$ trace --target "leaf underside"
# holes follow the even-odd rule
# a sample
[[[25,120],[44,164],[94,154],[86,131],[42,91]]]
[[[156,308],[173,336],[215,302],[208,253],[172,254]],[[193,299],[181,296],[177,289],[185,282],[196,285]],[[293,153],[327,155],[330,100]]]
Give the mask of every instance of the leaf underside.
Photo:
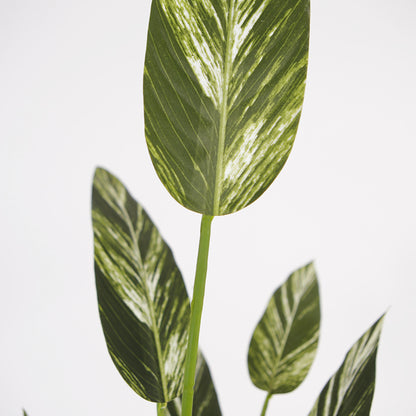
[[[254,332],[250,344],[248,356],[248,364],[250,376],[253,383],[259,388],[273,394],[290,392],[299,386],[306,376],[315,357],[319,338],[320,317],[319,292],[317,279],[313,264],[310,263],[291,274],[285,283],[276,290]]]
[[[95,269],[97,293],[101,321],[109,352],[114,363],[121,375],[134,391],[147,400],[157,402],[167,402],[182,394],[186,342],[187,344],[190,309],[189,301],[182,277],[169,248],[144,210],[130,195],[121,182],[104,169],[98,168],[94,176],[92,202],[92,215],[94,235]]]
[[[272,182],[284,165],[292,148],[300,117],[305,85],[309,37],[309,0],[153,0],[149,25],[144,74],[145,133],[150,154],[158,176],[175,199],[189,209],[208,215],[225,215],[241,209],[256,200]]]
[[[217,396],[208,366],[201,352],[199,352],[198,356],[195,381],[193,407],[192,412],[192,416],[221,416],[221,412]],[[181,416],[182,401],[180,397],[167,404],[167,408],[165,411],[166,416]]]
[[[383,322],[384,314],[353,346],[347,354],[342,365],[328,382],[320,394],[309,416],[369,416],[375,387],[376,355]]]

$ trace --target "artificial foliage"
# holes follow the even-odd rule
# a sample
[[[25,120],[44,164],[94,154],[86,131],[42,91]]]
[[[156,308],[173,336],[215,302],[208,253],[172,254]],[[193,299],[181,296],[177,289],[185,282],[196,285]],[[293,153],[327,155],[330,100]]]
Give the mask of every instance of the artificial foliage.
[[[191,301],[172,251],[147,213],[117,177],[103,168],[96,168],[92,190],[92,221],[94,240],[94,264],[99,314],[109,354],[121,377],[141,398],[154,403],[157,416],[221,416],[220,393],[216,391],[206,357],[198,346],[204,297],[212,222],[216,216],[231,214],[246,207],[260,197],[281,171],[290,154],[301,117],[308,62],[310,11],[310,0],[152,0],[148,31],[143,83],[145,136],[150,156],[157,174],[169,193],[184,207],[201,214],[200,238],[194,284]],[[272,396],[294,391],[308,375],[318,349],[321,314],[318,278],[313,262],[294,271],[273,293],[253,332],[247,355],[248,372],[253,385],[265,392],[264,404],[259,404],[260,416],[265,416]],[[384,318],[383,314],[349,349],[342,364],[322,389],[307,416],[369,416],[375,389],[376,357]],[[22,409],[23,416],[31,414]]]
[[[153,0],[149,24],[144,72],[144,97],[145,131],[148,147],[157,174],[172,196],[184,206],[200,213],[213,216],[231,213],[243,208],[259,197],[280,172],[290,153],[298,126],[303,101],[308,57],[309,31],[309,0],[230,0],[226,1],[216,0],[199,1],[185,0]]]
[[[158,176],[170,194],[184,207],[202,214],[198,255],[191,303],[182,277],[171,250],[148,215],[117,178],[103,168],[96,169],[93,183],[92,212],[96,285],[101,322],[110,356],[122,377],[139,396],[155,403],[155,412],[160,416],[219,416],[222,412],[206,358],[199,349],[199,336],[207,271],[211,226],[216,216],[230,214],[244,208],[259,198],[281,171],[291,151],[300,119],[304,96],[308,58],[310,7],[309,0],[152,0],[144,72],[144,105],[145,135],[151,159]],[[294,271],[272,296],[253,333],[248,350],[248,369],[253,385],[265,391],[266,397],[259,414],[265,415],[272,396],[293,391],[303,382],[311,367],[318,347],[321,311],[317,275],[312,262]],[[382,325],[383,316],[352,346],[339,369],[324,387],[308,416],[369,416],[374,391],[376,354]]]
[[[310,11],[310,0],[152,0],[149,23],[143,82],[145,135],[150,157],[158,176],[170,194],[184,207],[202,214],[196,271],[191,301],[172,252],[148,214],[128,191],[121,181],[105,169],[97,168],[94,175],[92,195],[92,220],[94,239],[94,262],[98,305],[102,327],[110,357],[125,382],[142,398],[155,403],[155,413],[159,416],[221,416],[220,393],[216,391],[206,357],[201,352],[199,342],[212,222],[216,216],[230,214],[242,209],[260,197],[278,175],[288,158],[294,142],[302,111],[308,62]],[[318,348],[321,315],[318,279],[313,263],[308,263],[291,273],[287,280],[273,293],[253,332],[247,355],[248,372],[254,385],[265,392],[264,404],[259,404],[260,416],[266,415],[269,402],[273,396],[293,391],[302,383],[309,372]],[[349,350],[342,364],[323,388],[308,416],[369,416],[375,387],[376,356],[384,316],[381,316]]]

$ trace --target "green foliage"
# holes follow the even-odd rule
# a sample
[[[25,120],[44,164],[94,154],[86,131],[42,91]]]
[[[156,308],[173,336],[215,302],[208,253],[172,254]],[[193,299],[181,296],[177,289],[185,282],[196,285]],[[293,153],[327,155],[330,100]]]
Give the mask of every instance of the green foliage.
[[[190,311],[189,301],[182,278],[169,248],[144,210],[131,196],[120,181],[104,169],[98,168],[94,176],[92,210],[94,236],[96,281],[100,315],[109,352],[116,366],[128,384],[145,399],[161,403],[169,402],[165,411],[166,416],[174,416],[181,400],[185,353]],[[221,412],[209,369],[203,356],[200,352],[198,356],[195,390],[195,416],[220,416]]]
[[[130,387],[145,399],[156,402],[167,402],[180,395],[182,391],[184,364],[190,312],[189,299],[179,270],[170,249],[164,241],[144,210],[130,195],[120,181],[103,169],[97,169],[94,177],[92,203],[92,213],[94,236],[96,285],[101,320],[109,352],[117,368]]]
[[[92,210],[94,234],[96,283],[101,321],[109,352],[119,372],[130,386],[145,399],[156,402],[158,416],[221,416],[219,404],[207,364],[198,347],[212,217],[236,212],[256,200],[272,182],[285,164],[293,145],[302,108],[308,59],[309,27],[309,0],[152,0],[144,73],[145,132],[150,155],[158,176],[174,198],[187,208],[203,214],[194,290],[191,309],[183,280],[171,251],[146,213],[116,178],[103,169],[97,169],[94,179]],[[261,415],[265,415],[271,394],[293,392],[305,378],[315,357],[319,337],[320,315],[318,282],[313,264],[308,264],[293,273],[273,295],[253,334],[248,353],[249,372],[254,385],[268,392]],[[309,416],[366,416],[369,412],[374,389],[376,354],[382,318],[351,349],[341,367],[326,385]]]
[[[133,198],[119,180],[101,167],[96,170],[93,183],[92,202],[95,277],[100,318],[109,353],[118,371],[131,388],[144,399],[155,402],[158,416],[221,416],[219,403],[207,362],[198,348],[198,342],[207,269],[212,217],[233,213],[249,205],[262,195],[283,168],[292,149],[302,110],[308,61],[310,10],[309,0],[152,0],[144,73],[144,110],[146,139],[152,161],[160,180],[175,199],[185,207],[202,214],[201,230],[193,298],[191,307],[183,279],[170,249],[145,211]],[[254,385],[268,393],[260,415],[265,415],[270,397],[275,394],[291,392],[305,380],[316,354],[320,327],[320,301],[318,283],[314,265],[310,263],[294,272],[274,293],[252,336],[248,353],[249,374]],[[369,416],[375,385],[376,356],[383,320],[382,316],[350,349],[341,366],[324,387],[308,416]],[[217,339],[219,346],[229,340]]]
[[[257,326],[251,339],[248,356],[248,364],[251,380],[257,387],[273,394],[290,392],[297,388],[306,376],[313,362],[316,353],[319,337],[320,315],[319,292],[317,279],[313,264],[310,263],[291,274],[285,283],[275,291],[269,303],[263,316]]]
[[[369,416],[375,387],[375,381],[376,359],[379,339],[381,332],[384,315],[378,320],[372,326],[353,346],[349,351],[346,356],[343,363],[336,373],[330,379],[320,394],[309,416]]]
[[[145,131],[151,157],[160,179],[174,198],[187,208],[211,216],[227,214],[240,210],[258,198],[272,182],[284,165],[292,148],[300,117],[304,94],[309,42],[309,0],[230,0],[226,1],[214,0],[197,1],[185,0],[153,0],[149,25],[144,74]]]

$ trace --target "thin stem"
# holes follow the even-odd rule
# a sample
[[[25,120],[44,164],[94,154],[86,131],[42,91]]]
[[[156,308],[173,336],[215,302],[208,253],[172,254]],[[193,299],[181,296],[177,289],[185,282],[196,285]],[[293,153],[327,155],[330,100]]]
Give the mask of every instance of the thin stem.
[[[265,416],[269,401],[272,396],[272,393],[268,393],[267,395],[262,409],[261,416]]]
[[[191,305],[191,310],[190,329],[186,357],[184,383],[184,389],[182,399],[182,416],[192,416],[192,411],[195,377],[196,365],[198,353],[198,345],[201,319],[202,313],[206,279],[208,258],[212,216],[203,215],[201,221],[200,237],[198,255],[193,293],[193,297]]]
[[[166,403],[157,403],[157,416],[165,416]]]

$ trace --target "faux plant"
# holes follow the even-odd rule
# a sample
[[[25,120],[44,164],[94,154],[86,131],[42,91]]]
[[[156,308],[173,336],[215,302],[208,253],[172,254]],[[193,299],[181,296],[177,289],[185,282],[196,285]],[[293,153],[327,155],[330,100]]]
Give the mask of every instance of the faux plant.
[[[301,114],[307,70],[310,14],[308,0],[152,0],[144,73],[145,134],[151,158],[159,178],[173,197],[186,208],[202,214],[199,247],[192,300],[190,304],[182,277],[170,249],[145,211],[133,198],[119,180],[101,167],[96,170],[93,186],[92,211],[94,235],[96,284],[101,321],[110,356],[119,372],[132,389],[143,398],[156,403],[157,415],[208,416],[222,415],[208,366],[198,345],[208,259],[211,224],[214,217],[233,213],[254,202],[268,187],[283,167],[292,148]],[[267,395],[260,415],[265,415],[270,396],[293,391],[304,380],[315,357],[319,337],[320,315],[318,283],[313,264],[307,264],[294,272],[273,295],[253,334],[248,351],[248,367],[252,382]],[[381,317],[350,349],[342,365],[323,389],[309,415],[369,415],[374,390],[376,353],[382,322]]]

